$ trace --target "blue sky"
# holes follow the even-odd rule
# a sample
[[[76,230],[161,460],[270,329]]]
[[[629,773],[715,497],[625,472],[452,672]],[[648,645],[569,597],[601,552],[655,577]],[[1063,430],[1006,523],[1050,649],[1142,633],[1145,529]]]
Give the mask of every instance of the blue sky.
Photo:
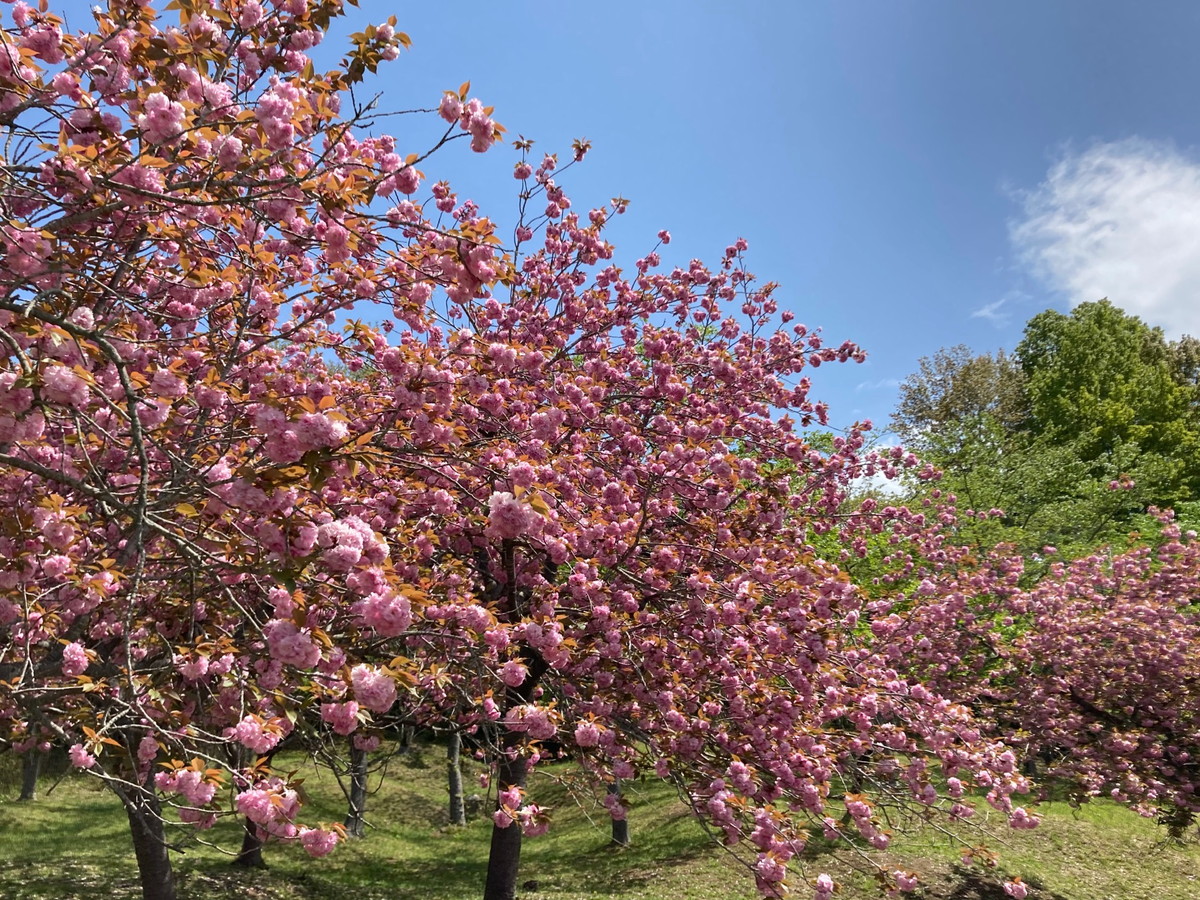
[[[896,399],[895,388],[921,356],[960,342],[981,351],[1016,345],[1023,322],[1038,311],[1105,296],[1174,334],[1200,331],[1200,238],[1200,114],[1195,99],[1200,77],[1200,3],[1163,0],[1151,3],[1075,0],[980,3],[963,0],[611,1],[602,3],[484,2],[397,4],[363,0],[357,24],[394,14],[415,45],[371,83],[383,92],[382,109],[435,105],[441,91],[465,80],[510,131],[536,140],[536,150],[568,152],[571,139],[585,135],[595,146],[586,163],[563,180],[576,205],[587,209],[619,193],[633,201],[614,238],[626,264],[650,248],[660,227],[673,232],[664,262],[711,261],[738,235],[750,240],[749,266],[764,280],[779,281],[781,302],[834,343],[852,339],[867,348],[869,362],[814,372],[815,395],[830,402],[835,423],[868,416],[883,426]],[[501,147],[479,157],[459,144],[426,163],[426,175],[447,179],[503,222],[515,208],[514,151]],[[392,121],[403,152],[422,150],[434,124],[412,116]]]

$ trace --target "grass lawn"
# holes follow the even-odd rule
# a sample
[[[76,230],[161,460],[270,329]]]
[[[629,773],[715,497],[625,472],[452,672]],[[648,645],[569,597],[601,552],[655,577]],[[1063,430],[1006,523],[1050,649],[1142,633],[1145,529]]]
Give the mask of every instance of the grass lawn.
[[[372,828],[366,840],[348,842],[327,859],[313,862],[295,847],[267,845],[268,871],[234,870],[220,850],[191,841],[175,858],[182,897],[192,900],[457,900],[480,896],[491,822],[483,815],[461,830],[446,827],[444,761],[438,748],[428,747],[395,759],[367,807]],[[1021,875],[1032,886],[1029,897],[1050,900],[1192,900],[1200,895],[1200,845],[1169,846],[1157,826],[1113,804],[1098,802],[1077,811],[1062,803],[1042,805],[1043,825],[1034,831],[1012,832],[998,826],[991,847],[1001,855],[997,872],[961,866],[959,852],[944,836],[927,829],[896,836],[891,856],[895,866],[920,872],[924,887],[913,896],[937,900],[1004,900],[995,874]],[[527,841],[522,852],[522,900],[750,900],[755,894],[749,873],[709,840],[668,786],[653,782],[625,786],[634,803],[630,818],[634,846],[619,850],[608,847],[608,817],[579,807],[562,785],[542,775],[530,790],[534,800],[555,809],[550,834]],[[0,898],[7,900],[133,900],[141,896],[125,819],[115,799],[84,776],[45,777],[37,802],[19,803],[10,760],[0,772]],[[815,846],[802,862],[809,877],[828,870],[843,886],[838,900],[863,900],[879,896],[871,879],[854,871],[847,851],[829,852]],[[341,820],[345,803],[332,775],[313,770],[305,783],[309,819]],[[237,823],[230,820],[202,836],[228,849],[238,843]],[[795,897],[810,896],[797,872]]]

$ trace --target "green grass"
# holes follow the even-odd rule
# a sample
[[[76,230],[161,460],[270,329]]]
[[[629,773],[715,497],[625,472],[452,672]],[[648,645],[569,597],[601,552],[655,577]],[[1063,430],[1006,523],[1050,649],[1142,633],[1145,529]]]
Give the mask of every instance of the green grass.
[[[177,833],[187,847],[174,857],[182,896],[191,900],[342,900],[456,900],[480,896],[491,822],[483,815],[461,830],[446,826],[444,763],[438,748],[427,748],[397,759],[367,805],[372,828],[366,840],[346,842],[331,858],[313,862],[295,847],[267,845],[268,871],[245,871],[229,866],[229,856]],[[958,846],[929,828],[896,835],[888,865],[920,872],[925,886],[916,896],[930,900],[1003,900],[997,876],[1017,873],[1033,886],[1029,897],[1059,900],[1187,900],[1200,896],[1200,847],[1169,845],[1156,825],[1110,803],[1097,802],[1075,811],[1062,802],[1042,805],[1043,825],[1032,832],[1011,832],[994,820],[990,848],[1001,855],[996,871],[961,866]],[[527,841],[523,849],[520,896],[525,900],[746,900],[756,896],[748,872],[708,839],[669,787],[655,782],[628,784],[634,846],[619,850],[608,846],[608,821],[602,810],[580,808],[562,783],[542,774],[530,788],[535,801],[554,808],[551,834]],[[125,819],[114,798],[85,777],[45,778],[37,802],[17,803],[15,786],[0,773],[0,897],[10,900],[135,900],[140,894]],[[838,900],[863,900],[879,896],[872,879],[856,872],[846,850],[831,852],[816,841],[802,864],[809,877],[826,870],[844,885]],[[304,785],[309,819],[340,821],[345,803],[332,775],[313,770]],[[228,849],[238,843],[238,824],[229,819],[203,837]],[[797,876],[795,897],[811,896]],[[559,764],[550,771],[567,777],[572,767]]]

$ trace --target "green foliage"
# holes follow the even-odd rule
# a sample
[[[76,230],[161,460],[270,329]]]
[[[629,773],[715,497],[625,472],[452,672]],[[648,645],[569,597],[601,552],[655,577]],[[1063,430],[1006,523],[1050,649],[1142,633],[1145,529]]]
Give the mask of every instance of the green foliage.
[[[1155,460],[1149,467],[1155,480],[1150,499],[1165,506],[1193,498],[1200,483],[1200,430],[1195,413],[1196,388],[1172,364],[1187,365],[1189,353],[1173,353],[1161,332],[1104,300],[1077,306],[1069,316],[1049,309],[1030,320],[1015,354],[1026,377],[1030,416],[1026,427],[1034,435],[1056,445],[1072,444],[1080,460],[1102,467],[1121,453],[1136,468],[1146,456]]]
[[[892,427],[906,445],[944,472],[938,488],[957,497],[959,510],[1003,510],[1004,516],[963,517],[959,537],[977,547],[1009,542],[1030,558],[1049,544],[1071,557],[1103,545],[1124,545],[1128,535],[1150,525],[1145,511],[1151,506],[1175,508],[1185,523],[1194,518],[1193,502],[1200,494],[1200,341],[1187,337],[1177,343],[1106,301],[1081,304],[1068,315],[1050,309],[1031,318],[1015,354],[974,354],[961,345],[920,360],[919,369],[904,382]],[[928,486],[912,484],[915,496],[927,495]]]

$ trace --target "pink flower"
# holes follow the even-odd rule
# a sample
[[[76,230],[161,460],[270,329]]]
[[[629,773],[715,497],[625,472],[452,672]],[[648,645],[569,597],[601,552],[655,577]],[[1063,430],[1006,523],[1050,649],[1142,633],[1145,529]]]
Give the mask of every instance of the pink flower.
[[[546,740],[553,737],[556,733],[557,729],[549,710],[533,704],[528,704],[515,707],[509,711],[505,717],[505,723],[510,730],[525,732],[534,740]]]
[[[283,737],[284,732],[279,719],[275,719],[265,722],[259,716],[247,715],[235,726],[225,730],[224,736],[238,742],[258,754],[266,753],[275,747]]]
[[[139,743],[137,751],[138,762],[144,766],[153,762],[157,757],[159,750],[159,746],[157,741],[153,735],[148,734],[143,737]]]
[[[317,858],[328,855],[337,845],[339,838],[336,832],[321,829],[301,828],[299,834],[299,839],[306,852],[312,857]]]
[[[354,736],[353,741],[355,748],[367,752],[372,752],[378,749],[382,742],[380,736],[376,734],[365,735],[361,734]]]
[[[498,797],[498,801],[501,807],[515,810],[521,805],[524,791],[519,787],[514,786],[499,792]]]
[[[65,58],[62,47],[62,31],[56,26],[44,26],[28,32],[22,36],[20,43],[22,47],[31,50],[38,57],[48,63],[55,64],[62,62]]]
[[[1040,819],[1030,814],[1022,807],[1015,807],[1012,812],[1009,819],[1009,826],[1016,829],[1032,829],[1037,827],[1040,823]]]
[[[272,657],[283,663],[300,668],[310,668],[316,665],[321,656],[320,649],[307,631],[303,631],[290,621],[282,620],[273,620],[266,625],[268,649]]]
[[[305,450],[338,446],[345,440],[349,430],[345,423],[334,419],[323,413],[308,413],[301,417],[294,430]]]
[[[507,685],[511,687],[519,687],[525,680],[528,674],[528,668],[522,663],[516,660],[510,660],[501,667],[500,673],[502,681]]]
[[[349,516],[344,519],[320,525],[317,532],[318,543],[323,549],[322,560],[329,569],[336,572],[348,572],[363,560],[375,564],[381,564],[387,557],[388,553],[386,545],[369,526],[356,516]]]
[[[184,768],[166,772],[160,772],[155,775],[155,784],[161,791],[179,794],[192,807],[202,807],[211,802],[216,792],[216,785],[205,780],[201,770],[194,768]],[[191,820],[198,824],[201,820],[201,816],[195,816]]]
[[[455,94],[451,92],[446,92],[443,97],[439,105],[439,113],[442,118],[448,122],[453,123],[458,121],[463,111],[463,105],[461,99]]]
[[[30,408],[32,402],[33,392],[28,388],[19,388],[15,386],[19,375],[12,372],[0,373],[0,410],[16,413],[24,412]]]
[[[219,166],[224,170],[229,171],[237,169],[242,161],[243,142],[234,135],[222,135],[212,141],[212,152]]]
[[[419,172],[411,166],[408,166],[398,172],[394,177],[394,183],[397,190],[406,195],[410,195],[416,192],[420,186],[421,176]]]
[[[137,124],[142,129],[145,140],[154,144],[166,142],[182,133],[185,110],[182,104],[172,101],[165,95],[160,92],[155,92],[147,97],[143,105],[143,114],[138,117]]]
[[[267,790],[259,789],[254,789],[241,792],[236,798],[235,805],[239,813],[254,822],[261,824],[265,823],[271,816],[272,812],[271,794]]]
[[[202,678],[209,672],[209,659],[204,656],[197,656],[190,658],[181,656],[177,656],[175,661],[178,672],[188,681],[196,681]]]
[[[238,23],[243,29],[248,30],[255,28],[263,18],[264,12],[262,7],[257,0],[248,0],[243,6],[238,18]]]
[[[494,492],[489,499],[489,515],[487,531],[488,535],[493,538],[512,539],[531,532],[540,517],[531,507],[519,500],[511,492]]]
[[[378,634],[383,637],[393,637],[403,633],[410,627],[412,620],[411,602],[406,598],[388,591],[373,593],[366,597],[359,608],[364,622]]]
[[[185,396],[189,391],[185,381],[167,369],[160,369],[154,373],[151,382],[151,389],[161,397],[176,398]]]
[[[73,744],[69,750],[69,757],[72,764],[79,768],[92,768],[96,763],[96,759],[92,754],[88,753],[82,744]]]
[[[541,835],[548,831],[550,823],[548,813],[536,804],[529,804],[518,810],[517,819],[523,835],[527,837],[533,837]]]
[[[57,554],[45,558],[42,562],[42,571],[49,578],[54,579],[58,579],[73,569],[74,565],[72,561],[68,556],[61,554]]]
[[[575,731],[575,741],[578,747],[585,748],[595,747],[599,745],[600,731],[597,725],[591,722],[586,722],[578,724]]]
[[[351,669],[351,680],[356,699],[366,708],[376,713],[386,713],[395,702],[397,693],[395,681],[385,672],[361,663]]]
[[[1028,890],[1027,886],[1019,877],[1012,881],[1006,882],[1003,886],[1004,892],[1017,900],[1022,900],[1027,896]]]
[[[64,676],[75,677],[84,673],[89,664],[86,652],[82,645],[76,642],[71,642],[64,647],[63,654],[62,672]]]
[[[58,365],[50,365],[42,372],[43,394],[50,401],[67,405],[76,408],[81,408],[86,404],[90,394],[87,384],[82,377],[64,366]]]
[[[20,276],[32,276],[45,271],[45,260],[51,251],[50,243],[37,232],[6,225],[1,231],[6,252],[6,264],[13,273]]]
[[[359,704],[353,700],[343,703],[325,703],[321,705],[321,718],[329,724],[337,734],[350,735],[358,726],[358,720]]]
[[[786,876],[786,868],[782,862],[772,856],[760,855],[754,867],[758,882],[764,884],[777,884],[783,881]]]
[[[916,890],[919,883],[918,877],[915,873],[902,870],[897,870],[892,873],[898,890],[905,892]]]
[[[268,593],[268,599],[273,603],[274,613],[276,618],[285,619],[290,618],[296,610],[296,604],[291,594],[287,589],[280,587],[270,589]]]

